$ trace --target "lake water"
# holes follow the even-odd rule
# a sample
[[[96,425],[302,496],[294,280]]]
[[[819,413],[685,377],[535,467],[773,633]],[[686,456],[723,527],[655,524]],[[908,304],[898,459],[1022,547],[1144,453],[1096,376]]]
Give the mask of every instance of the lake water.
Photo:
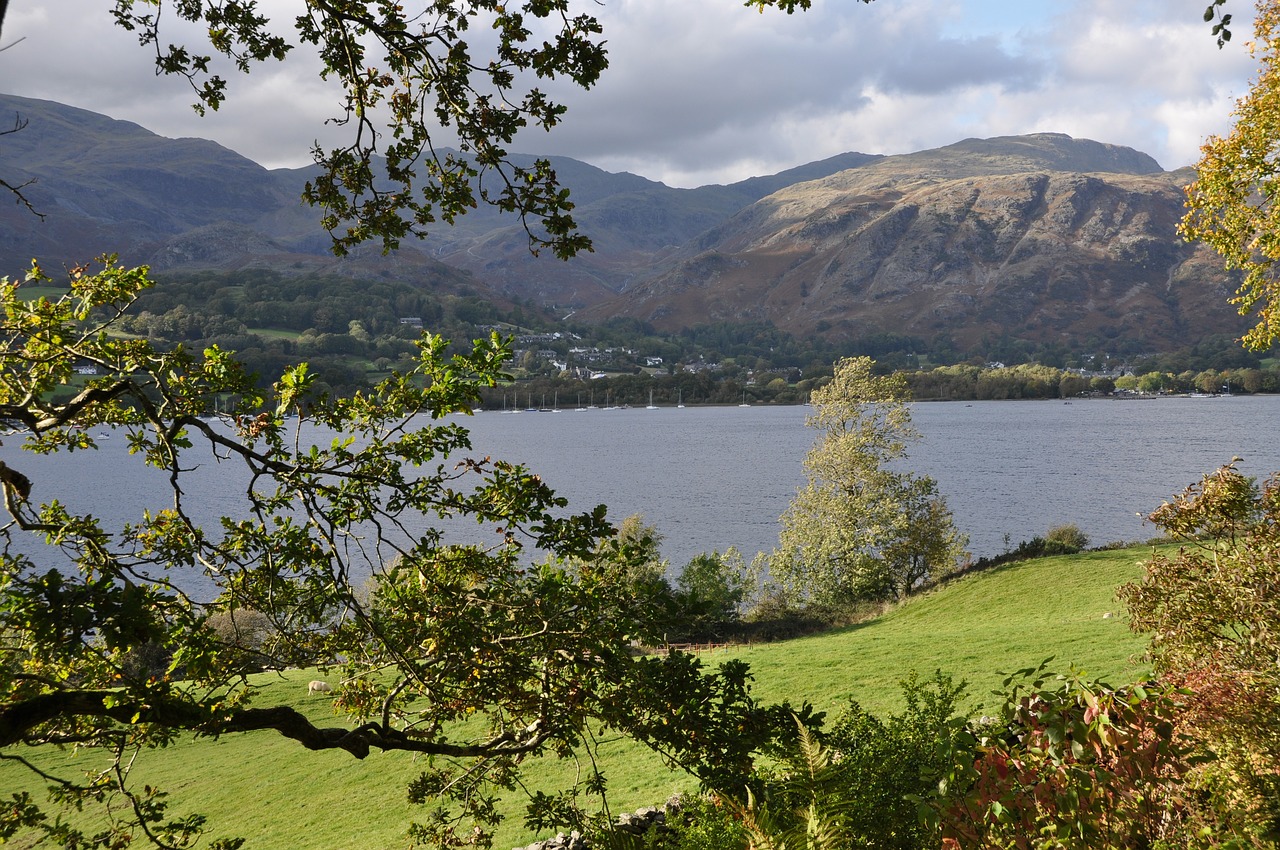
[[[1151,538],[1155,530],[1140,519],[1172,495],[1237,455],[1243,472],[1263,478],[1280,467],[1280,443],[1274,437],[1280,417],[1280,396],[1191,399],[933,403],[913,406],[913,417],[924,438],[911,447],[908,469],[935,477],[975,555],[994,555],[1059,523],[1077,523],[1095,543]],[[752,406],[601,410],[508,414],[494,411],[456,419],[471,429],[475,453],[526,463],[580,511],[604,502],[615,522],[638,512],[663,535],[662,553],[677,568],[697,553],[737,546],[749,558],[776,545],[779,516],[803,479],[801,461],[816,435],[803,424],[808,408]],[[49,458],[19,457],[14,439],[0,446],[0,457],[33,477],[35,498],[58,498],[117,523],[137,516],[142,505],[156,506],[164,485],[158,474],[140,475],[120,436],[102,442],[101,451]],[[237,510],[242,485],[225,465],[204,464],[192,474],[187,491],[203,516]]]
[[[1263,478],[1280,468],[1280,444],[1274,436],[1280,417],[1280,396],[1225,397],[1118,400],[951,402],[913,405],[913,419],[923,438],[909,449],[908,469],[935,478],[975,556],[999,554],[1012,544],[1043,534],[1053,525],[1074,522],[1096,543],[1150,538],[1156,531],[1141,518],[1204,474],[1240,455],[1242,471]],[[801,462],[817,434],[804,426],[807,407],[673,408],[522,414],[483,413],[472,418],[473,443],[483,452],[527,463],[576,505],[608,504],[615,519],[639,512],[664,535],[663,553],[677,566],[700,552],[736,546],[748,556],[776,545],[779,516],[804,480]]]

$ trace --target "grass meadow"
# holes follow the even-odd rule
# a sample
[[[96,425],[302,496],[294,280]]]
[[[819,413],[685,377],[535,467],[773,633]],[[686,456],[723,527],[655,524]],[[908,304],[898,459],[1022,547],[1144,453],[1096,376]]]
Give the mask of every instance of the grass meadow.
[[[764,701],[810,702],[833,718],[852,698],[880,716],[900,709],[899,682],[913,670],[926,677],[938,669],[968,683],[973,712],[1009,672],[1055,657],[1051,668],[1065,672],[1072,666],[1117,684],[1144,676],[1143,638],[1132,634],[1114,593],[1119,585],[1140,577],[1150,546],[1029,561],[958,579],[918,596],[871,621],[809,638],[712,652],[704,657],[709,666],[734,657],[749,661],[755,678],[754,693]],[[300,846],[363,850],[407,847],[406,824],[426,814],[407,803],[405,789],[420,764],[405,754],[373,754],[361,762],[342,752],[306,752],[296,743],[266,732],[189,741],[141,755],[135,777],[170,791],[175,814],[197,811],[209,816],[209,836],[243,836],[249,850],[294,850]],[[615,813],[662,802],[675,791],[696,789],[692,779],[666,770],[654,754],[623,741],[606,741],[600,748]],[[307,695],[308,670],[258,676],[259,706],[281,701],[293,704],[317,721],[334,722],[327,697]],[[532,788],[560,788],[572,779],[575,765],[548,760],[530,765],[527,778]],[[25,770],[11,763],[0,763],[0,789],[41,791]],[[495,847],[524,845],[538,837],[523,829],[518,813],[504,825]],[[92,765],[101,756],[90,751],[39,756],[41,766]],[[30,847],[31,836],[18,835],[10,846]]]

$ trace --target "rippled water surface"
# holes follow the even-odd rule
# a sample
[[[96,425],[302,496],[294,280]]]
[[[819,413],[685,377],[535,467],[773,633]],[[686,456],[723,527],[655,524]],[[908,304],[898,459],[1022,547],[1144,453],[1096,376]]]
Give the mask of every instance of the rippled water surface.
[[[1241,455],[1243,471],[1262,476],[1280,468],[1280,443],[1275,438],[1280,415],[1280,396],[1120,400],[936,403],[913,406],[914,421],[924,438],[910,449],[909,468],[936,478],[976,556],[1004,551],[1006,533],[1013,544],[1043,533],[1052,525],[1074,521],[1097,543],[1150,538],[1154,531],[1139,518],[1203,474]],[[639,511],[666,536],[664,552],[677,565],[700,551],[736,546],[748,554],[773,548],[777,535],[777,518],[803,479],[801,462],[816,434],[804,426],[806,407],[730,407],[477,415],[473,430],[476,446],[497,456],[525,461],[576,503],[607,503],[617,518]]]
[[[994,554],[1019,541],[1042,534],[1054,524],[1076,522],[1095,543],[1149,538],[1154,531],[1139,518],[1200,476],[1240,455],[1244,472],[1263,477],[1280,468],[1280,443],[1275,439],[1280,397],[1223,397],[1122,401],[933,403],[914,406],[914,419],[924,438],[912,447],[908,467],[936,478],[976,556]],[[595,410],[512,414],[488,412],[457,420],[471,429],[475,453],[526,463],[579,510],[605,502],[615,521],[639,512],[664,535],[663,554],[677,567],[699,552],[736,546],[749,556],[772,548],[777,539],[777,519],[802,479],[801,461],[815,434],[804,426],[806,407],[744,407]],[[156,472],[141,474],[119,435],[103,441],[99,452],[37,459],[18,457],[14,440],[0,447],[0,457],[26,471],[36,481],[35,497],[56,497],[118,523],[137,516],[141,506],[163,507],[164,481]],[[232,465],[204,462],[191,475],[185,490],[198,516],[237,511],[244,483]]]

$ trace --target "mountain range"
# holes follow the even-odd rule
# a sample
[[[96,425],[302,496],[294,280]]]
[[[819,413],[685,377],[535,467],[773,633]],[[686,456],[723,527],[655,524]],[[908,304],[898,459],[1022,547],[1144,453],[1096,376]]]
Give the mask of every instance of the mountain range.
[[[934,150],[891,156],[850,153],[739,183],[679,190],[629,173],[610,173],[571,158],[550,158],[577,205],[575,216],[596,249],[569,262],[530,255],[523,232],[510,218],[482,208],[385,257],[375,246],[334,258],[317,212],[298,200],[310,168],[269,170],[208,140],[163,138],[131,123],[46,101],[0,95],[0,112],[26,125],[0,138],[0,177],[23,190],[43,220],[16,204],[0,205],[0,264],[12,277],[38,257],[47,269],[77,264],[109,251],[128,264],[149,263],[156,272],[257,268],[415,281],[443,291],[468,291],[499,301],[545,305],[588,322],[630,316],[666,332],[716,322],[768,322],[792,333],[856,339],[885,333],[951,339],[963,350],[995,337],[1082,349],[1148,351],[1181,348],[1209,335],[1239,335],[1245,323],[1226,302],[1236,285],[1213,253],[1182,241],[1175,231],[1191,170],[1165,171],[1150,157],[1136,150],[1052,133],[968,140]]]

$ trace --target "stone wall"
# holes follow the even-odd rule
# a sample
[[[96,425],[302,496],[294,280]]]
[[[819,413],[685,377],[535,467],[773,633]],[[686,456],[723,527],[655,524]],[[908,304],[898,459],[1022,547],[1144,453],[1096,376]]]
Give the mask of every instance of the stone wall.
[[[678,813],[681,807],[681,795],[675,795],[660,807],[646,807],[631,813],[624,813],[616,818],[614,825],[618,831],[641,836],[653,828],[663,829],[668,818]],[[533,843],[513,850],[589,850],[590,845],[582,834],[576,830],[569,833],[561,833],[551,838]]]

